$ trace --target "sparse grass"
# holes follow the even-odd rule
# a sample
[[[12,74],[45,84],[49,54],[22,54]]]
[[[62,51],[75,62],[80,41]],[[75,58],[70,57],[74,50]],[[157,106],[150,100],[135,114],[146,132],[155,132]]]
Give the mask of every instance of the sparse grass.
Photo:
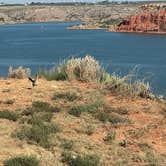
[[[82,155],[84,156],[79,155],[75,155],[70,152],[64,152],[62,155],[63,159],[61,160],[66,163],[70,166],[97,166],[99,165],[99,161],[100,161],[99,157],[95,155]]]
[[[132,129],[128,130],[128,134],[133,138],[138,139],[142,137],[148,133],[148,130],[145,128],[135,128],[137,129]]]
[[[108,133],[107,134],[104,138],[104,141],[110,143],[111,143],[115,140],[116,136],[116,132],[114,131],[112,131]]]
[[[61,147],[65,150],[72,150],[74,142],[70,140],[64,139],[65,140],[61,140]]]
[[[166,119],[166,108],[163,108],[161,112]]]
[[[14,121],[17,121],[19,117],[18,113],[6,110],[2,110],[4,111],[0,111],[0,118],[2,119],[6,119]]]
[[[31,124],[37,124],[41,122],[50,122],[52,118],[53,114],[50,112],[42,112],[38,113],[34,113],[36,114],[32,115],[30,119],[28,119],[28,123]]]
[[[10,99],[4,102],[4,104],[6,104],[10,105],[14,104],[14,100]]]
[[[21,156],[19,157],[14,157],[9,159],[4,162],[4,166],[39,166],[39,160],[35,158],[37,157],[31,156]]]
[[[116,113],[120,114],[121,115],[128,115],[129,113],[129,109],[128,109],[124,107],[119,107],[121,108],[117,108],[115,112]]]
[[[85,133],[88,135],[92,135],[95,131],[95,127],[92,125],[88,125],[87,124]]]
[[[149,97],[151,94],[151,88],[148,82],[146,82],[143,80],[139,80],[136,78],[136,74],[133,72],[132,72],[127,75],[123,77],[121,77],[115,74],[110,75],[109,73],[103,73],[103,76],[101,80],[101,84],[103,85],[104,89],[106,89],[112,92],[117,94],[118,95],[125,97],[139,97],[137,96],[144,98]]]
[[[156,166],[163,165],[165,160],[165,156],[163,156],[157,153],[156,152],[153,148],[152,146],[145,142],[142,143],[142,142],[138,144],[144,155],[144,157],[142,159],[146,165],[151,166]]]
[[[109,115],[109,122],[111,122],[113,124],[124,123],[131,124],[131,121],[128,119],[116,114],[112,113]]]
[[[24,126],[17,132],[16,132],[15,136],[20,139],[23,140],[21,139],[25,139],[29,142],[32,143],[36,143],[45,148],[49,148],[51,145],[49,141],[49,135],[52,134],[57,133],[59,130],[59,126],[55,124],[50,123],[48,124],[44,124],[44,123],[40,121],[40,123],[38,120],[38,123],[34,124],[30,127],[28,126]]]
[[[63,67],[63,64],[61,64],[57,67],[55,67],[50,70],[43,70],[39,71],[39,75],[40,77],[44,77],[45,79],[49,81],[54,80],[58,80],[56,81],[63,80],[67,80],[67,76],[65,72],[65,64]]]
[[[96,129],[95,125],[89,124],[85,124],[87,125],[82,125],[78,128],[76,129],[77,133],[81,133],[89,135],[92,135],[95,131]]]
[[[79,95],[73,92],[74,93],[70,92],[65,92],[67,93],[55,93],[52,99],[53,100],[64,99],[62,100],[70,101],[71,102],[76,100],[80,98]]]

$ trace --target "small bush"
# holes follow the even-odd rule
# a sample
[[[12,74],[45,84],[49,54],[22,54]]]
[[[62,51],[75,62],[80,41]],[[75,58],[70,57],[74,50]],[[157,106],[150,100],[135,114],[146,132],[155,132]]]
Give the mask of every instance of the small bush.
[[[2,110],[4,111],[0,111],[0,118],[2,119],[6,119],[14,121],[17,121],[19,117],[18,113],[9,111],[7,110]]]
[[[14,104],[14,100],[10,100],[12,99],[5,101],[4,104],[6,104],[10,105]]]
[[[103,85],[104,89],[106,89],[121,96],[136,97],[144,97],[142,98],[150,97],[151,88],[148,82],[146,83],[145,84],[144,80],[138,80],[134,74],[129,74],[123,77],[121,77],[115,74],[110,75],[109,73],[104,73],[102,77],[101,82]]]
[[[121,115],[128,115],[129,114],[129,110],[126,108],[121,107],[119,108],[118,108],[114,111],[117,113]]]
[[[88,82],[95,81],[99,81],[101,76],[102,70],[101,66],[100,66],[98,61],[96,61],[92,56],[88,56],[88,55],[83,58],[73,58],[63,62],[64,63],[61,63],[57,66],[56,66],[52,69],[48,71],[45,71],[39,72],[41,76],[43,76],[48,80],[67,80],[65,79],[72,80],[79,80]]]
[[[99,112],[96,116],[97,119],[103,122],[104,122],[108,121],[109,117],[109,114],[105,112]]]
[[[81,113],[86,111],[86,107],[79,105],[81,106],[74,106],[67,112],[70,114],[77,117],[80,117]]]
[[[128,119],[116,114],[111,113],[109,117],[109,121],[113,124],[122,123],[130,123],[132,122]]]
[[[102,105],[103,103],[99,101],[98,101],[96,102],[95,102],[91,104],[83,105],[73,106],[68,112],[68,113],[77,117],[80,117],[81,113],[85,112],[93,114],[97,113],[97,112]]]
[[[46,102],[38,101],[36,101],[32,103],[32,107],[37,109],[45,111],[46,108],[47,110],[50,106],[50,104]]]
[[[63,159],[61,160],[66,163],[70,166],[98,166],[99,164],[99,160],[100,160],[98,156],[94,155],[86,155],[82,156],[78,155],[74,155],[70,152],[64,152],[62,155]]]
[[[45,124],[41,121],[37,123],[32,125],[31,127],[25,126],[24,126],[19,130],[21,131],[16,132],[15,136],[22,140],[22,139],[26,139],[31,142],[33,143],[34,142],[45,148],[49,148],[51,146],[49,140],[49,135],[55,133],[59,131],[59,127],[57,125],[53,124]]]
[[[30,109],[28,109],[23,111],[22,111],[21,115],[23,116],[27,116],[35,114],[34,113],[34,111]]]
[[[36,112],[43,112],[48,111],[46,112],[51,112],[56,113],[54,112],[58,112],[61,110],[57,107],[53,106],[52,107],[49,103],[40,101],[36,101],[32,103],[32,108],[31,109]]]
[[[39,166],[39,160],[32,156],[20,156],[22,157],[17,157],[11,158],[7,160],[4,162],[4,166]]]
[[[60,93],[54,94],[54,95],[52,99],[54,100],[63,99],[68,101],[72,101],[71,102],[78,99],[80,97],[75,93],[67,92],[65,93]]]
[[[29,68],[25,68],[25,69],[21,66],[20,65],[17,69],[13,69],[11,65],[9,68],[8,77],[11,78],[23,79],[28,77],[29,75],[30,77],[31,71]]]
[[[32,115],[30,119],[28,119],[28,123],[31,124],[40,124],[42,122],[50,122],[52,118],[53,114],[49,112],[43,112],[36,114]]]
[[[98,61],[96,61],[93,57],[89,56],[85,56],[84,58],[73,58],[67,61],[66,64],[66,72],[69,80],[73,80],[74,79],[84,81],[90,82],[93,81],[99,81],[101,76],[102,70],[100,65]]]

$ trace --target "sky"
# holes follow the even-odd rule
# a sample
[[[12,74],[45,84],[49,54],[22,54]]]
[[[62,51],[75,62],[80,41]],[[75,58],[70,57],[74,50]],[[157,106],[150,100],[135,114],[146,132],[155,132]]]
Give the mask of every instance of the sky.
[[[18,3],[33,2],[74,2],[78,1],[85,2],[92,2],[103,1],[101,0],[0,0],[0,2],[9,3]],[[112,1],[119,1],[117,0],[109,0]],[[139,1],[137,0],[129,0],[132,1]],[[141,1],[143,0],[138,0]],[[153,0],[148,0],[151,1]],[[122,1],[124,0],[120,0]]]

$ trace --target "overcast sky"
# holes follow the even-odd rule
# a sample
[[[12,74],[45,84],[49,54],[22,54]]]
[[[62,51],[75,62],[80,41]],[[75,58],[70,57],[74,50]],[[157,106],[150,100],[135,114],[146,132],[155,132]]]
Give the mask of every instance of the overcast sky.
[[[101,0],[0,0],[0,2],[9,3],[18,3],[33,2],[73,2],[77,1],[86,2],[92,2],[103,1]],[[109,0],[112,1],[119,1],[117,0]],[[138,0],[129,0],[132,1],[138,1]],[[140,0],[139,1],[143,1],[144,0]],[[148,0],[151,1],[153,0]],[[122,1],[124,0],[120,0]]]

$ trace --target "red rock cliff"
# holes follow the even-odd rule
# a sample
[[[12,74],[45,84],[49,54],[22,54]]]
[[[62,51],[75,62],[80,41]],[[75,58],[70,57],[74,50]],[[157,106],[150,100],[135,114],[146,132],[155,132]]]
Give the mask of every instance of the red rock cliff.
[[[115,27],[115,31],[120,32],[138,32],[155,33],[166,33],[166,9],[165,5],[164,7],[157,6],[153,7],[154,6],[149,7],[147,6],[143,6],[140,11],[140,14],[137,14],[133,16],[131,16],[127,18],[118,24],[116,28]]]

